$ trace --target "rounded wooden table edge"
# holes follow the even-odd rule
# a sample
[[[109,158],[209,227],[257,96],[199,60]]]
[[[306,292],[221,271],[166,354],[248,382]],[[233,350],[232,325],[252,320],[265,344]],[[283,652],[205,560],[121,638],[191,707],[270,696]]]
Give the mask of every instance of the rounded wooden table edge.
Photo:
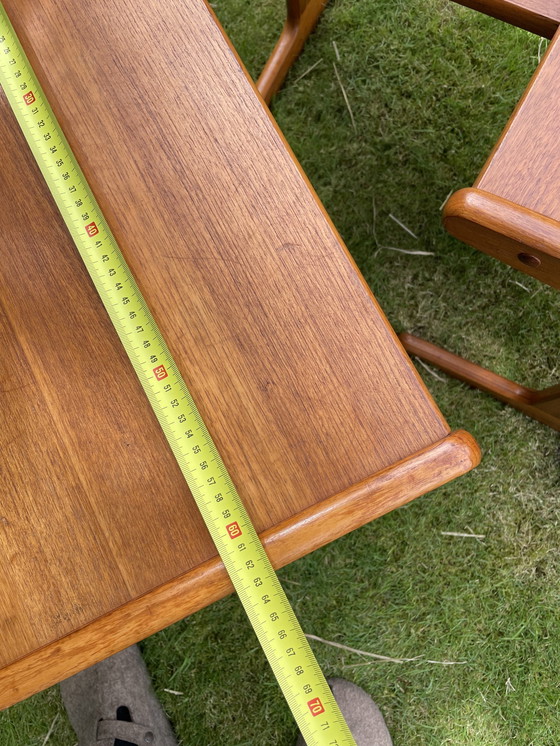
[[[232,592],[233,587],[219,558],[215,557],[191,571],[135,599],[68,635],[10,664],[0,671],[0,709],[4,709],[70,676],[172,624]],[[467,432],[458,429],[440,441],[306,510],[260,535],[275,568],[281,567],[474,468],[480,462],[480,450],[474,438]]]
[[[556,258],[560,258],[560,222],[554,219],[477,187],[459,189],[446,201],[442,214],[444,226],[454,235],[453,221],[462,220],[488,229],[536,249],[540,248]]]
[[[460,189],[450,197],[444,206],[442,218],[445,229],[456,238],[556,288],[560,288],[560,222],[515,203],[476,187]]]

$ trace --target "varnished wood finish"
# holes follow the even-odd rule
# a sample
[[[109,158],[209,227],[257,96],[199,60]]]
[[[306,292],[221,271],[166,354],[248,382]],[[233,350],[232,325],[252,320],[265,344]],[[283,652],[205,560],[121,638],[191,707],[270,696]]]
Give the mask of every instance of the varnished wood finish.
[[[221,562],[216,557],[192,571],[160,587],[101,618],[90,623],[87,628],[66,636],[56,646],[49,646],[6,667],[0,674],[0,709],[54,683],[67,676],[180,619],[207,604],[224,596],[233,590]],[[302,545],[309,551],[325,544],[359,525],[372,520],[430,490],[435,481],[441,485],[456,476],[458,468],[467,471],[477,465],[479,458],[478,448],[472,437],[463,431],[456,431],[437,444],[324,501],[317,509],[310,508],[262,534],[262,539],[275,568],[299,558]]]
[[[257,87],[264,99],[268,103],[281,86],[287,74],[289,69],[300,53],[306,40],[316,24],[328,0],[287,0],[287,18],[283,29],[278,41],[257,82]]]
[[[408,333],[398,335],[408,353],[436,366],[450,375],[488,393],[537,420],[555,429],[560,431],[560,384],[540,391],[520,385],[429,342]]]
[[[468,188],[455,192],[444,207],[443,222],[447,231],[464,242],[495,257],[501,261],[560,290],[560,222],[487,192],[474,188]]]
[[[554,38],[475,183],[475,187],[552,219],[560,221],[560,118],[560,31]]]
[[[560,30],[555,36],[537,70],[479,176],[473,188],[463,189],[452,195],[444,207],[443,220],[446,229],[457,238],[560,290]],[[407,351],[439,367],[451,375],[485,391],[555,429],[560,429],[560,385],[538,391],[522,386],[419,338],[406,334],[400,337]],[[541,1],[528,3],[465,3],[484,11],[496,6],[511,5],[555,12],[555,19],[560,18],[560,4]]]
[[[552,38],[560,24],[560,3],[556,0],[454,0],[461,4],[542,36]]]
[[[478,458],[474,444],[448,436],[449,429],[396,338],[244,70],[202,0],[100,0],[92,5],[61,0],[34,3],[4,2],[59,119],[218,446],[259,532],[279,545],[273,559],[280,565],[381,513],[408,495],[416,495],[468,470]],[[0,100],[0,255],[0,415],[0,687],[4,705],[94,662],[229,591],[214,548],[183,479],[3,96]],[[397,466],[414,458],[441,466],[428,470]],[[381,484],[379,491],[354,485]]]

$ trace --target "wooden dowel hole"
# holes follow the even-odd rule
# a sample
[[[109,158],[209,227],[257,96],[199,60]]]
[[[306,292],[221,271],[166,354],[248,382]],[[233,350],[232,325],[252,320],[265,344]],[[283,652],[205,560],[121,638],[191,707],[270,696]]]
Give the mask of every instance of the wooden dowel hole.
[[[541,265],[541,260],[537,256],[524,252],[522,252],[517,255],[517,259],[527,266],[532,267],[537,267]]]

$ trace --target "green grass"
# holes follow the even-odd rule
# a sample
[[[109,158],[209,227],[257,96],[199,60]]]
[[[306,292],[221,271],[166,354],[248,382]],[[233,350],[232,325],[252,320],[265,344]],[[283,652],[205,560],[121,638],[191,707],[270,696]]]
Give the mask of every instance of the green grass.
[[[540,39],[442,0],[333,0],[273,105],[273,112],[395,329],[413,331],[527,385],[545,386],[558,381],[558,293],[445,235],[438,209],[450,191],[472,183],[536,65]],[[280,574],[305,631],[361,649],[396,657],[423,657],[412,663],[372,663],[361,656],[312,643],[326,674],[344,676],[366,688],[381,706],[397,746],[552,746],[559,743],[560,599],[558,540],[560,495],[558,434],[452,379],[439,380],[420,370],[450,424],[473,432],[485,454],[477,471],[363,528],[283,570]],[[236,598],[228,598],[147,640],[142,646],[157,690],[183,744],[195,746],[292,746],[296,729]],[[261,68],[282,24],[283,0],[217,0],[216,10],[253,75]],[[60,714],[48,744],[70,746],[76,743],[54,688],[0,714],[0,746],[41,746],[55,715]],[[485,535],[484,543],[441,535],[442,531],[470,531]],[[357,124],[355,132],[333,69],[336,64]],[[402,255],[379,246],[434,252],[434,256]],[[419,238],[410,237],[388,215],[402,220]],[[465,665],[442,666],[427,660],[467,661]],[[165,688],[185,692],[183,697],[163,692]],[[297,81],[319,59],[320,65]]]

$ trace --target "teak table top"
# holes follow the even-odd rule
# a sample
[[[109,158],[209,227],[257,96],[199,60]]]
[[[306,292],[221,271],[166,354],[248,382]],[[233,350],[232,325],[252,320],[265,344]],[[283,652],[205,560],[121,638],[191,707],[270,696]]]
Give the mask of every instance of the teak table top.
[[[112,228],[276,566],[280,566],[473,467],[478,459],[477,446],[465,432],[451,434],[234,54],[203,0],[100,0],[92,5],[60,0],[37,3],[3,2]],[[232,589],[177,466],[3,96],[0,113],[1,170],[0,175],[0,407],[0,705],[4,707],[95,662],[228,593]]]
[[[463,189],[453,195],[445,205],[443,213],[445,226],[449,232],[467,243],[560,290],[560,203],[558,196],[560,185],[560,31],[557,31],[545,54],[476,181],[473,188]]]

